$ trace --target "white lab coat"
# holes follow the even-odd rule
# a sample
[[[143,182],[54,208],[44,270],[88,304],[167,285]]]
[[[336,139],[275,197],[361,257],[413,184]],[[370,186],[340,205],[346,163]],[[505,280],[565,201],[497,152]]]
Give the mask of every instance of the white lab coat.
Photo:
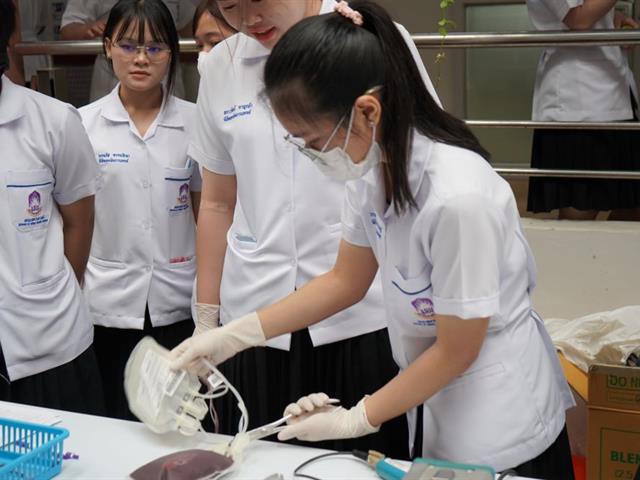
[[[0,99],[0,144],[2,148],[0,172],[0,338],[10,379],[16,380],[51,369],[72,361],[93,343],[93,330],[85,302],[71,266],[64,255],[63,222],[57,206],[70,204],[95,193],[98,169],[93,159],[93,152],[77,111],[71,106],[12,83],[3,75]]]
[[[142,139],[121,102],[117,86],[109,95],[81,109],[82,119],[95,151],[95,158],[101,169],[100,191],[96,196],[96,215],[94,236],[85,278],[85,292],[88,298],[94,323],[107,327],[143,329],[146,304],[148,305],[152,326],[165,326],[190,317],[190,301],[195,272],[195,227],[190,191],[200,191],[201,181],[198,167],[187,158],[188,134],[193,128],[195,105],[171,96],[163,102],[160,113]]]
[[[260,96],[263,86],[263,69],[270,52],[254,39],[238,33],[219,45],[206,57],[198,97],[198,127],[189,153],[202,166],[213,172],[224,175],[237,175],[237,200],[233,223],[227,235],[227,247],[220,290],[221,306],[221,323],[225,323],[281,299],[317,276],[331,269],[335,262],[340,238],[340,210],[345,184],[330,180],[321,174],[312,163],[283,140],[286,132]],[[309,328],[312,341],[315,346],[350,338],[384,328],[386,321],[381,302],[380,284],[377,280],[361,303]],[[437,100],[435,93],[408,33],[401,28],[416,57],[425,81]],[[271,347],[289,349],[290,335],[285,335],[269,341]],[[324,0],[321,13],[333,11],[334,0]]]
[[[630,99],[630,88],[636,96],[636,86],[625,55],[619,46],[584,46],[580,47],[549,47],[544,50],[539,60],[534,90],[532,119],[538,121],[620,121],[632,119],[633,115]],[[569,30],[563,21],[570,9],[581,5],[583,0],[527,0],[528,12],[535,27],[539,30]],[[614,8],[594,24],[593,29],[613,29]]]
[[[34,42],[46,40],[53,40],[53,35],[51,31],[47,31],[47,27],[49,27],[50,3],[42,0],[20,0],[19,3],[21,26],[21,37],[23,42]],[[33,76],[37,74],[37,70],[50,67],[50,57],[46,55],[29,55],[23,57],[25,81],[30,81]]]
[[[427,457],[474,464],[488,464],[499,470],[514,467],[539,455],[555,440],[565,423],[565,411],[573,402],[547,333],[531,307],[529,293],[535,281],[535,269],[531,252],[522,232],[515,200],[508,184],[498,176],[484,159],[470,151],[434,142],[416,133],[409,165],[409,185],[419,207],[399,216],[386,203],[381,169],[374,169],[360,180],[348,184],[343,214],[343,240],[355,245],[372,248],[379,264],[393,355],[400,367],[404,369],[436,341],[435,314],[454,315],[465,319],[490,317],[488,332],[478,357],[469,369],[434,395],[424,404],[423,455]]]
[[[106,21],[112,8],[118,0],[69,0],[62,18],[61,28],[73,23],[90,23],[101,19]],[[118,82],[105,56],[97,55],[91,81],[90,101],[94,101],[109,93]],[[170,11],[178,30],[182,29],[192,21],[195,10],[193,3],[189,0],[163,0]],[[184,85],[180,65],[178,64],[174,89],[174,94],[179,97],[184,97]]]

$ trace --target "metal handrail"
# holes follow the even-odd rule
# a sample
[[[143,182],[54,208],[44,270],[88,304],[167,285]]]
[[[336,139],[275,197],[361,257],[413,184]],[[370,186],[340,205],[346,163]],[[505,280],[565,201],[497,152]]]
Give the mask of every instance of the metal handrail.
[[[494,167],[495,171],[502,176],[507,177],[545,177],[568,178],[608,179],[625,180],[640,180],[640,172],[628,171],[614,171],[574,170],[539,169],[527,168],[510,168]]]
[[[24,55],[93,55],[103,53],[103,46],[101,40],[81,40],[77,41],[57,41],[35,42],[21,42],[14,45],[14,50],[17,54]],[[198,52],[195,40],[189,39],[180,39],[180,48],[181,52]]]
[[[445,37],[435,33],[431,34],[421,34],[411,35],[418,48],[475,48],[498,47],[527,47],[560,45],[564,46],[617,45],[640,44],[640,30],[605,30],[578,32],[570,31],[486,33],[470,32],[450,33]],[[15,45],[15,52],[22,55],[89,55],[102,53],[102,42],[97,40],[75,41],[22,42]],[[181,52],[197,52],[195,41],[191,39],[184,39],[180,41]]]
[[[475,48],[498,47],[530,47],[553,46],[582,46],[605,45],[623,45],[640,43],[640,29],[623,30],[571,31],[536,31],[493,33],[470,32],[450,33],[443,38],[440,34],[417,34],[411,36],[418,48]]]
[[[469,127],[488,128],[512,128],[531,129],[535,128],[558,129],[617,130],[640,130],[640,122],[633,121],[625,122],[553,122],[531,121],[507,120],[508,121],[496,120],[464,120]]]
[[[438,34],[420,34],[411,36],[419,48],[473,48],[496,47],[526,47],[550,45],[623,45],[640,43],[640,30],[602,30],[586,32],[531,32],[509,33],[452,33],[443,38]],[[467,125],[474,127],[508,128],[601,129],[633,130],[640,129],[640,122],[546,122],[524,121],[472,120],[466,120]],[[541,177],[640,180],[640,172],[620,171],[567,170],[493,167],[497,173],[505,177]],[[98,40],[86,41],[24,42],[15,45],[15,52],[24,55],[48,54],[53,55],[89,55],[102,53],[102,42]],[[197,48],[194,40],[180,40],[181,52],[196,52]]]

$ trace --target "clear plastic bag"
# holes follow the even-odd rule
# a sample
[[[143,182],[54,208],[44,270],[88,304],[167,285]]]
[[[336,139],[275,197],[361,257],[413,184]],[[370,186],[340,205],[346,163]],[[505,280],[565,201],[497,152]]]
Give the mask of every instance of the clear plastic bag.
[[[623,307],[613,311],[597,313],[571,320],[561,319],[549,319],[545,321],[545,325],[555,345],[564,355],[570,361],[586,372],[591,364],[596,363],[615,365],[625,365],[632,353],[640,348],[640,306],[634,306]]]

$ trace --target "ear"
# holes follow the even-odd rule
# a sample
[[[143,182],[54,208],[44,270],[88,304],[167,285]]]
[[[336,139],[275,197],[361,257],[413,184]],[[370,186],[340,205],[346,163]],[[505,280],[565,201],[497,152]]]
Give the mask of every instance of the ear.
[[[379,125],[381,119],[382,107],[380,102],[375,93],[371,94],[364,94],[357,98],[355,104],[356,113],[362,114],[370,126]]]
[[[112,43],[110,38],[105,38],[104,42],[104,46],[106,53],[106,55],[107,59],[111,59],[112,51]]]

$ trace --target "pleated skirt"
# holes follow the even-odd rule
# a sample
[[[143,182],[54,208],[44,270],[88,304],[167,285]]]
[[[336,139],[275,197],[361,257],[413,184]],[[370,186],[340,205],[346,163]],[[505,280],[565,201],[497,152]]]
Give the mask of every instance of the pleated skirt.
[[[292,334],[290,352],[267,347],[252,348],[241,353],[219,366],[220,370],[242,395],[249,413],[249,428],[254,428],[281,418],[284,409],[288,404],[309,393],[324,392],[331,397],[340,399],[343,406],[347,408],[354,406],[366,394],[371,394],[397,375],[398,369],[392,358],[388,334],[386,329],[314,348],[307,329]],[[395,458],[408,458],[408,433],[406,417],[403,415],[383,425],[379,433],[356,439],[309,443],[296,441],[291,443],[335,450],[375,449]],[[221,432],[232,435],[237,433],[240,415],[234,398],[230,393],[215,403],[218,412]]]

